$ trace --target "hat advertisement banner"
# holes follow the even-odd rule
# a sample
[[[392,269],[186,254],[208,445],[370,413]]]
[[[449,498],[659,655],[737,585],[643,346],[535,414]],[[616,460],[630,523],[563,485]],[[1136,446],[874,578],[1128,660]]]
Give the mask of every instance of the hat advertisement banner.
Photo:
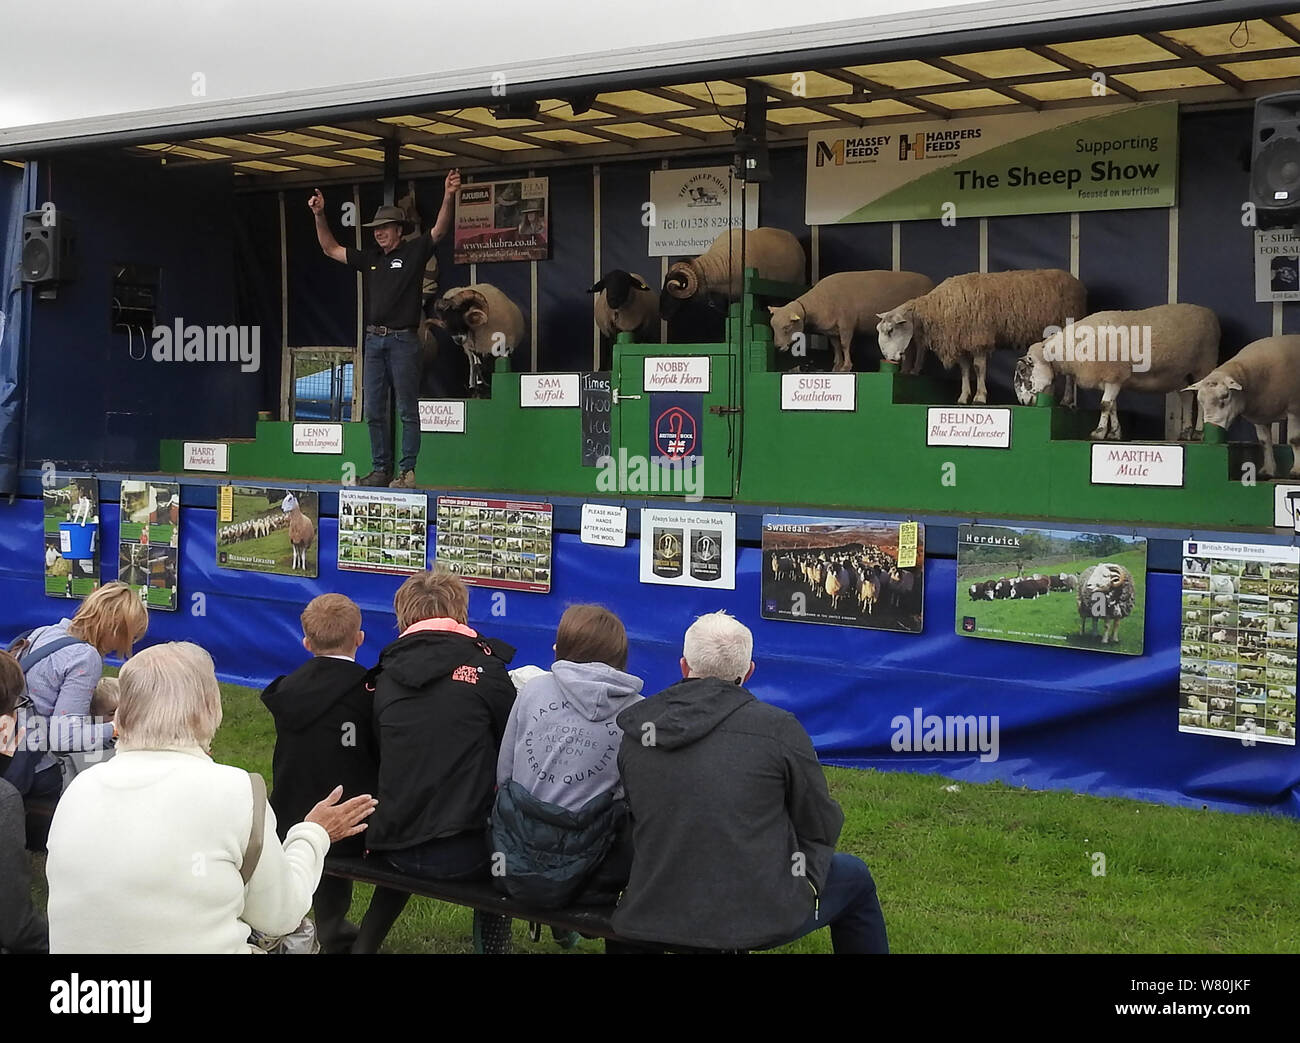
[[[1091,110],[1059,110],[811,132],[806,159],[807,183],[805,221],[810,225],[918,220],[956,221],[962,218],[1174,206],[1178,176],[1178,106],[1172,102]]]
[[[543,177],[504,181],[461,184],[457,192],[454,231],[454,263],[461,264],[547,259],[549,247],[549,180]]]

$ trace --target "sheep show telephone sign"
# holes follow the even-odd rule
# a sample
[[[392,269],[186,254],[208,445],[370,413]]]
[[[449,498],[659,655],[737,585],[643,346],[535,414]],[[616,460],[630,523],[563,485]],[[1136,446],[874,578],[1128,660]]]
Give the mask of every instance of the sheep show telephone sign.
[[[810,225],[961,218],[1174,206],[1178,171],[1178,107],[1173,103],[1108,107],[1101,115],[1080,115],[1080,110],[1057,110],[811,133],[807,141],[805,222]]]
[[[1012,526],[964,524],[958,527],[956,632],[963,636],[1141,656],[1144,645],[1147,545],[1146,537]]]
[[[729,167],[651,170],[650,179],[650,201],[654,218],[648,229],[648,256],[653,257],[671,257],[692,256],[704,253],[721,234],[741,227],[741,197],[745,198],[745,229],[755,229],[758,225],[759,184],[750,184],[742,191],[742,183],[733,178]]]
[[[1229,738],[1250,746],[1262,743],[1296,745],[1297,618],[1300,595],[1300,547],[1187,540],[1183,544],[1178,727],[1180,732]]]

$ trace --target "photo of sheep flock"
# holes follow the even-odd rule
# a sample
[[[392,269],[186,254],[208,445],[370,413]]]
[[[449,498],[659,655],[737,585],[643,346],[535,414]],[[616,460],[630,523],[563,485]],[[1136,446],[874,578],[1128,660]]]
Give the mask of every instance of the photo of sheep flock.
[[[316,535],[319,518],[318,493],[277,488],[241,486],[225,486],[220,489],[217,516],[216,548],[218,565],[226,568],[315,578],[319,573]]]
[[[787,516],[765,516],[762,535],[763,562],[761,597],[763,618],[919,633],[923,625],[924,527],[915,523],[915,543],[900,538],[904,527],[901,523],[813,517],[796,521]]]
[[[1147,545],[1144,537],[1005,526],[962,525],[958,532],[956,630],[966,636],[1138,655],[1143,651],[1145,614]]]

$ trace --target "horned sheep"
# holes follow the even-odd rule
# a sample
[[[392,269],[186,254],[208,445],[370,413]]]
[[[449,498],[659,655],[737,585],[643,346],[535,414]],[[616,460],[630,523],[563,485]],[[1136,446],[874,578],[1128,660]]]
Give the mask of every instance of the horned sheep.
[[[1136,392],[1186,392],[1186,383],[1206,377],[1217,364],[1221,326],[1213,310],[1196,305],[1176,303],[1135,311],[1098,311],[1034,342],[1017,364],[1013,383],[1019,401],[1030,406],[1036,394],[1047,391],[1058,375],[1072,376],[1077,387],[1102,390],[1101,415],[1092,439],[1118,439],[1122,436],[1115,399],[1123,388]],[[1186,429],[1181,436],[1190,439],[1193,428]]]
[[[800,335],[823,334],[830,338],[835,360],[832,369],[836,372],[852,372],[851,345],[855,334],[874,333],[879,313],[890,310],[907,301],[930,292],[935,285],[929,277],[916,272],[872,270],[836,273],[821,279],[806,293],[783,307],[769,306],[775,346],[780,350],[787,351]],[[904,367],[904,372],[919,373],[924,354],[917,345],[910,349],[912,356]]]
[[[693,259],[674,263],[666,274],[660,298],[660,312],[666,318],[672,318],[683,301],[708,292],[723,294],[730,300],[739,299],[743,292],[744,268],[756,268],[760,278],[802,285],[805,279],[806,256],[802,246],[794,235],[782,229],[761,227],[749,230],[734,229],[718,237],[704,253]]]
[[[1236,355],[1184,390],[1195,391],[1205,422],[1226,430],[1240,416],[1254,425],[1263,449],[1262,476],[1272,476],[1275,472],[1271,425],[1285,417],[1287,421],[1288,439],[1294,453],[1290,475],[1300,475],[1300,335],[1282,335],[1260,339],[1248,344]]]
[[[478,283],[469,286],[449,289],[435,305],[436,321],[447,329],[454,341],[465,350],[470,362],[471,375],[470,386],[475,387],[481,384],[481,356],[507,356],[522,342],[525,331],[524,317],[518,306],[498,288],[490,284]]]
[[[640,274],[614,269],[602,276],[587,292],[595,294],[594,305],[595,322],[602,335],[611,340],[615,339],[619,333],[628,332],[636,334],[639,339],[653,335],[657,330],[660,318],[658,297]]]
[[[987,402],[986,373],[989,355],[1000,346],[1021,350],[1042,338],[1046,328],[1064,326],[1067,320],[1085,314],[1086,293],[1082,284],[1067,272],[1055,269],[976,273],[951,277],[929,292],[880,315],[877,328],[883,357],[897,363],[915,338],[918,352],[932,349],[946,368],[961,365],[963,387],[957,403],[971,402],[970,372],[973,364],[978,380],[973,402]]]
[[[1128,569],[1115,563],[1104,562],[1084,569],[1081,573],[1077,595],[1078,611],[1081,621],[1081,636],[1085,635],[1088,619],[1092,619],[1094,636],[1098,631],[1100,619],[1105,621],[1101,628],[1101,644],[1119,643],[1119,622],[1130,615],[1135,605],[1136,597],[1134,581]]]

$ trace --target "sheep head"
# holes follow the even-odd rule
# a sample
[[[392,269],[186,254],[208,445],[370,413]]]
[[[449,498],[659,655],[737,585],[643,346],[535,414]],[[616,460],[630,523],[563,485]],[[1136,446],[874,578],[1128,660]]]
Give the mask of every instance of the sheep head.
[[[900,362],[912,340],[915,330],[915,318],[911,300],[885,313],[878,313],[877,333],[882,355],[888,361],[896,363]]]
[[[286,513],[290,513],[299,508],[299,502],[292,493],[287,493],[281,504],[281,510]]]
[[[1037,394],[1050,390],[1055,374],[1045,355],[1045,344],[1040,341],[1031,345],[1024,356],[1017,360],[1013,377],[1013,386],[1018,400],[1023,405],[1032,405]]]
[[[660,314],[666,319],[672,318],[679,309],[681,302],[695,296],[701,287],[698,273],[690,262],[676,262],[670,268],[665,278],[660,299]]]
[[[449,291],[435,303],[435,323],[446,328],[454,341],[461,346],[471,337],[474,330],[487,322],[487,302],[483,295],[471,289],[455,289]]]
[[[609,308],[617,310],[625,306],[631,297],[634,290],[649,291],[650,287],[640,278],[624,270],[616,269],[604,274],[601,279],[588,289],[588,293],[597,294],[604,291]]]
[[[1239,417],[1245,406],[1244,388],[1237,380],[1219,370],[1215,370],[1202,379],[1182,389],[1184,392],[1195,391],[1205,422],[1226,429]]]
[[[771,317],[770,323],[772,328],[775,346],[780,350],[788,351],[796,336],[804,335],[804,317],[800,308],[796,308],[795,301],[782,307],[769,306]]]

